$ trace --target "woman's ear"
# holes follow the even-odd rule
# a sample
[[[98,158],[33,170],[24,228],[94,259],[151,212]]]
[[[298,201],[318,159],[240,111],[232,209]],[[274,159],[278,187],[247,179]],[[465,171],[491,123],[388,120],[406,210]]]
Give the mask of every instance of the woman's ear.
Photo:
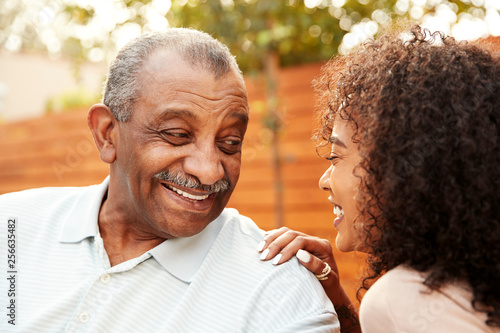
[[[92,133],[96,145],[99,151],[101,160],[106,163],[111,164],[116,160],[116,148],[114,140],[117,138],[117,121],[109,107],[103,104],[94,104],[89,111],[87,119],[88,125]]]

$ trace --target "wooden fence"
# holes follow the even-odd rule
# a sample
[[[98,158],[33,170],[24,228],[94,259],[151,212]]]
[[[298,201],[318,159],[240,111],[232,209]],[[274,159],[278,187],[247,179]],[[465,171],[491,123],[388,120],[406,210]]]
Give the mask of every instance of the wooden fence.
[[[86,122],[87,110],[77,110],[67,113],[51,115],[23,122],[0,125],[0,194],[34,187],[53,186],[82,186],[101,182],[108,175],[108,166],[101,161]],[[283,184],[283,223],[290,228],[328,239],[333,243],[335,236],[333,225],[333,208],[327,201],[327,193],[318,189],[318,180],[328,165],[327,161],[318,157],[312,140],[314,95],[311,85],[312,79],[319,74],[321,63],[283,69],[278,72],[277,96],[285,127],[279,134],[280,159]],[[265,82],[263,78],[246,78],[251,112],[249,128],[245,140],[242,158],[242,169],[240,179],[228,206],[236,208],[243,214],[251,217],[263,229],[274,229],[276,196],[272,166],[271,132],[262,125],[265,114]],[[363,256],[355,253],[345,254],[336,252],[342,280],[350,296],[354,295],[356,279]]]

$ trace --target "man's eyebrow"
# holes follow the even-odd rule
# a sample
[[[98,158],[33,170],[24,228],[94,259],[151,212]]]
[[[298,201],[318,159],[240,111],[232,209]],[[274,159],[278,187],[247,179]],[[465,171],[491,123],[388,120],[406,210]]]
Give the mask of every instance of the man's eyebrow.
[[[227,116],[231,117],[229,118],[237,118],[241,122],[245,124],[248,123],[249,119],[249,116],[247,112],[233,112]]]
[[[193,119],[196,119],[197,117],[196,113],[194,113],[188,110],[182,109],[176,109],[170,108],[172,109],[167,109],[162,112],[158,117],[159,119],[164,120],[181,116],[181,117],[185,117]],[[236,118],[239,120],[243,123],[248,123],[249,119],[249,117],[248,113],[244,112],[234,112],[228,115],[232,118]]]
[[[341,146],[339,147],[347,148],[344,142],[341,141],[337,136],[333,135],[331,135],[329,139],[329,142],[334,145]]]
[[[190,111],[183,109],[166,109],[157,117],[163,120],[164,120],[181,116],[190,118],[195,119],[197,118],[195,114]]]

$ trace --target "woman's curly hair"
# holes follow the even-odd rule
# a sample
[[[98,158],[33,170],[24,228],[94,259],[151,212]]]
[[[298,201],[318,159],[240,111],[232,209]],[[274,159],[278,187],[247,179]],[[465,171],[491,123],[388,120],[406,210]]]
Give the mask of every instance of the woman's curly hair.
[[[457,41],[440,33],[432,33],[414,25],[408,34],[389,33],[376,40],[365,43],[361,48],[349,55],[333,59],[323,68],[322,74],[315,83],[323,126],[318,135],[327,142],[336,116],[349,120],[356,130],[352,140],[358,144],[362,160],[355,174],[360,175],[362,183],[357,199],[364,226],[365,240],[370,249],[367,274],[360,289],[365,289],[386,271],[403,264],[422,272],[429,272],[424,284],[435,289],[452,282],[465,282],[472,287],[474,298],[472,304],[476,310],[487,312],[487,325],[500,326],[500,131],[500,61],[498,57],[475,45]]]

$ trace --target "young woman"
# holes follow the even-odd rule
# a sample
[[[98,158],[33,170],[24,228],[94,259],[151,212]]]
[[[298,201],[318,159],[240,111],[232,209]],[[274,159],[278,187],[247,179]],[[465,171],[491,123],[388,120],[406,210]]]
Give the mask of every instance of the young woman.
[[[389,34],[366,44],[351,55],[334,59],[327,64],[316,84],[322,116],[321,149],[328,143],[330,165],[319,181],[320,188],[328,192],[336,217],[333,223],[337,232],[336,245],[340,251],[362,251],[368,253],[368,268],[360,289],[368,289],[361,302],[360,319],[362,332],[499,332],[500,319],[500,61],[498,56],[471,44],[460,43],[439,33],[431,34],[415,25],[408,34]],[[303,264],[317,276],[337,309],[343,332],[359,331],[354,308],[342,288],[330,245],[327,241],[283,228],[268,233],[261,247],[261,259],[280,264],[296,255]]]

